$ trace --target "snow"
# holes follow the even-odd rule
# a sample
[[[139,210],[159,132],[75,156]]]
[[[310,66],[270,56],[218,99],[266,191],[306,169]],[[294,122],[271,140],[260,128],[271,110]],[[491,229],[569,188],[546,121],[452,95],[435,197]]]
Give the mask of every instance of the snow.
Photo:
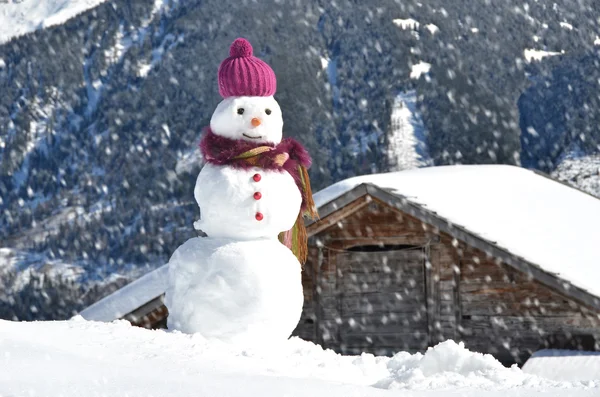
[[[597,226],[600,222],[600,200],[577,190],[523,168],[499,165],[432,167],[400,172],[356,177],[339,182],[315,194],[315,203],[319,207],[363,183],[371,183],[399,194],[457,225],[461,225],[470,231],[525,259],[595,295],[600,296],[600,269],[597,265],[598,261],[597,241],[598,237]]]
[[[270,143],[277,144],[281,142],[283,133],[283,118],[281,109],[277,101],[271,96],[231,96],[222,100],[217,106],[210,120],[210,127],[214,134],[235,140],[239,139],[256,143]],[[266,109],[271,110],[266,114]],[[242,113],[237,113],[240,109]],[[254,124],[256,120],[258,123]]]
[[[23,0],[19,1],[13,0],[8,0],[8,4],[0,4],[0,43],[9,41],[11,38],[19,36],[41,29],[61,24],[81,13],[104,2],[106,0]]]
[[[586,155],[575,152],[569,154],[560,160],[560,162],[551,175],[557,180],[568,183],[588,193],[600,198],[600,155]]]
[[[281,232],[291,229],[297,218],[300,209],[302,198],[293,177],[287,173],[253,167],[248,169],[235,169],[231,167],[206,164],[202,169],[198,176],[194,192],[195,197],[200,209],[200,220],[193,225],[211,237],[227,237],[244,239],[265,238],[275,237]],[[261,221],[257,221],[255,217],[257,213],[261,213],[264,217]],[[258,201],[253,197],[256,192],[261,193],[262,197]],[[254,182],[253,177],[256,173],[261,176],[260,181]]]
[[[394,18],[393,23],[404,30],[412,29],[410,30],[418,29],[420,25],[420,23],[412,18],[407,18],[409,19],[395,19]]]
[[[430,23],[430,24],[425,25],[425,28],[429,30],[432,35],[438,32],[439,32],[439,27],[435,25]]]
[[[392,396],[414,397],[455,396],[474,397],[478,396],[503,397],[507,392],[514,396],[567,396],[580,397],[597,396],[600,391],[600,382],[559,382],[524,373],[517,368],[504,368],[490,356],[470,352],[454,342],[445,342],[423,354],[399,353],[392,358],[364,354],[360,356],[342,356],[296,338],[264,349],[242,349],[214,341],[208,341],[199,336],[161,330],[154,331],[133,327],[124,321],[109,323],[88,322],[79,317],[70,321],[21,323],[0,321],[0,383],[2,396],[43,396],[47,397],[102,396],[156,397],[161,396],[254,396],[369,397]]]
[[[202,217],[193,225],[206,233],[208,237],[191,239],[177,249],[169,261],[168,281],[164,303],[169,310],[168,327],[188,333],[200,333],[205,337],[248,346],[266,345],[289,338],[299,321],[304,301],[301,278],[301,266],[291,250],[278,240],[278,235],[293,228],[300,211],[302,197],[292,174],[253,167],[242,169],[208,163],[202,168],[197,179],[194,193]],[[280,143],[282,138],[283,121],[280,107],[272,96],[262,97],[228,97],[219,103],[211,118],[210,127],[215,136],[258,143]]]
[[[411,69],[410,78],[413,79],[418,79],[421,75],[426,74],[430,71],[431,68],[431,64],[421,61],[419,63],[412,66]]]
[[[193,170],[203,162],[202,157],[197,147],[192,147],[194,148],[189,149],[182,153],[180,151],[177,155],[177,160],[176,164],[175,169],[176,174],[180,175],[184,173],[189,173]]]
[[[398,171],[432,165],[431,159],[429,156],[426,141],[426,130],[422,119],[417,109],[417,95],[415,90],[400,93],[396,98],[392,110],[391,121],[392,125],[388,147],[388,157],[390,160],[390,171]]]
[[[523,372],[559,381],[581,381],[586,380],[600,382],[600,352],[593,352],[562,350],[554,350],[546,349],[534,353],[523,366]]]
[[[600,45],[600,36],[596,36],[596,39],[594,41],[594,45]]]
[[[529,49],[525,49],[524,52],[524,56],[527,62],[529,62],[534,61],[532,60],[538,61],[544,58],[544,57],[560,55],[564,52],[553,52],[541,50]]]
[[[573,30],[573,26],[570,24],[566,22],[561,22],[559,23],[562,28],[569,30]]]
[[[176,250],[169,263],[169,276],[164,305],[169,309],[168,328],[188,333],[198,333],[207,338],[220,340],[245,346],[267,345],[288,339],[300,320],[304,299],[301,278],[301,266],[291,250],[279,242],[276,233],[273,238],[242,241],[237,239],[201,238],[192,238]]]
[[[152,50],[152,58],[149,63],[143,61],[139,61],[138,66],[138,76],[146,78],[152,69],[154,69],[156,65],[160,64],[165,54],[173,49],[175,46],[184,41],[184,36],[183,34],[176,37],[171,34],[167,34],[160,45]]]

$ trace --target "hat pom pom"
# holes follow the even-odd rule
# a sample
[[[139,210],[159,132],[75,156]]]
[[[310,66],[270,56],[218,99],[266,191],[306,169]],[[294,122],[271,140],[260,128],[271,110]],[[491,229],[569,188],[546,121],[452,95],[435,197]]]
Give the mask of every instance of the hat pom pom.
[[[253,54],[253,49],[249,41],[243,38],[237,38],[232,44],[230,48],[230,56],[235,58],[246,57],[251,57]]]

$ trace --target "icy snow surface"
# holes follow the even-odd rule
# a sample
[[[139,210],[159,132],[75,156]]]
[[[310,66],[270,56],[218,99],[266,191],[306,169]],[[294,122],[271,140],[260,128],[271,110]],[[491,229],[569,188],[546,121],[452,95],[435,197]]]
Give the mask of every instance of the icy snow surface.
[[[7,4],[0,2],[0,43],[6,42],[14,37],[26,34],[34,31],[63,23],[75,16],[105,1],[104,0],[9,0]]]
[[[541,350],[535,353],[528,360],[523,367],[523,371],[527,373],[542,376],[546,378],[561,381],[600,380],[600,352],[593,352],[562,350],[549,350]]]
[[[482,396],[503,397],[508,393],[512,396],[557,396],[591,397],[600,394],[600,381],[574,382],[558,382],[523,373],[519,368],[504,368],[490,356],[473,353],[450,341],[440,344],[423,355],[402,353],[390,358],[364,354],[360,356],[341,356],[308,342],[295,338],[267,349],[257,350],[242,350],[216,342],[209,342],[198,335],[187,335],[176,332],[153,331],[132,327],[124,321],[107,324],[86,321],[79,317],[71,321],[23,323],[0,321],[0,396],[42,396],[46,397],[97,396],[177,396],[228,397],[245,396],[279,397],[284,396],[339,397],[406,396],[460,396],[471,397]]]
[[[319,207],[362,183],[371,183],[393,191],[484,238],[497,244],[501,247],[532,262],[595,295],[600,296],[600,270],[598,249],[600,217],[600,200],[577,190],[523,168],[499,165],[433,167],[392,173],[361,176],[339,182],[315,194],[315,203]]]

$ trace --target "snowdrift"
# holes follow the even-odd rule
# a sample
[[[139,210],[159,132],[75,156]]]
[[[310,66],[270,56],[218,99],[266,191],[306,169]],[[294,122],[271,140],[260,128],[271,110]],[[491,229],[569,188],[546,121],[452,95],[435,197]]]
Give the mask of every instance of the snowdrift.
[[[158,330],[153,331],[132,327],[125,320],[108,323],[89,322],[79,317],[69,321],[23,323],[0,321],[0,396],[217,396],[324,396],[331,397],[400,395],[405,396],[437,396],[444,395],[479,396],[503,396],[508,392],[517,396],[541,395],[552,396],[600,396],[600,379],[582,382],[559,382],[524,373],[516,367],[506,369],[491,356],[468,351],[460,344],[447,340],[423,354],[398,353],[393,357],[378,357],[368,354],[357,356],[342,356],[311,343],[295,338],[266,350],[241,350],[194,335]]]

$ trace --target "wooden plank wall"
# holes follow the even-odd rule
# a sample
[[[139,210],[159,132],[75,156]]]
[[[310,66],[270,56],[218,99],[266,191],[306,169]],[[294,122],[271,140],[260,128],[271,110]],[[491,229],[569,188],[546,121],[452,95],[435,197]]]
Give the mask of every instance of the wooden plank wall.
[[[315,273],[318,268],[318,264],[319,250],[315,247],[309,247],[307,263],[303,266],[302,273],[302,280],[304,296],[304,301],[302,314],[297,327],[292,334],[303,339],[316,342],[317,336],[317,317],[315,311],[318,304],[315,300],[315,291],[316,287],[314,281],[317,278]]]
[[[327,348],[339,350],[343,341],[340,335],[346,326],[340,296],[352,287],[343,282],[343,269],[339,269],[337,254],[353,246],[374,244],[387,245],[427,245],[426,283],[428,332],[430,345],[449,339],[466,342],[467,348],[493,354],[506,364],[523,361],[532,352],[552,343],[557,347],[572,335],[576,336],[575,343],[586,344],[600,350],[600,318],[598,312],[587,308],[506,265],[407,214],[403,213],[375,200],[362,198],[360,203],[344,209],[346,215],[341,219],[325,219],[327,227],[320,227],[318,234],[311,239],[310,263],[313,268],[304,279],[307,302],[303,318],[315,318],[311,328],[306,326],[302,334]],[[321,246],[321,261],[319,269],[319,251],[317,245]]]
[[[558,342],[565,341],[573,336],[587,340],[592,339],[592,346],[569,346],[573,348],[594,348],[593,339],[600,342],[600,317],[598,312],[593,311],[532,279],[528,275],[518,271],[471,247],[463,246],[464,253],[460,261],[460,289],[461,337],[465,342],[466,346],[475,350],[493,354],[502,361],[506,363],[516,362],[521,364],[532,352],[545,347],[563,347]]]
[[[356,288],[357,283],[362,284],[372,278],[381,278],[381,272],[372,271],[360,276],[362,280],[355,280],[359,275],[342,265],[346,249],[358,245],[395,245],[418,246],[425,245],[434,235],[432,231],[424,230],[421,222],[374,200],[368,200],[368,204],[356,207],[356,211],[336,222],[328,222],[329,227],[322,230],[312,244],[322,246],[322,263],[315,285],[316,304],[314,310],[317,326],[315,341],[322,343],[324,347],[340,351],[343,345],[356,345],[367,339],[365,333],[372,319],[369,313],[348,313],[353,309],[349,306],[354,302],[354,309],[368,307],[375,309],[372,305],[363,305],[364,298],[356,297],[342,297]],[[426,310],[425,302],[419,302],[419,307],[413,307],[416,316],[421,309]],[[389,350],[393,348],[388,342],[386,346],[378,342],[371,345],[379,344],[383,348]],[[424,312],[421,318],[426,322],[428,318]],[[425,326],[420,335],[428,334]],[[393,327],[398,325],[391,324],[387,327]],[[402,343],[396,340],[397,346]],[[363,274],[366,269],[360,269]],[[353,341],[354,336],[359,339]]]
[[[370,252],[356,252],[336,253],[339,289],[338,302],[341,319],[339,330],[342,352],[358,354],[365,352],[380,354],[391,354],[400,350],[414,352],[421,351],[428,346],[428,324],[424,278],[424,262],[423,251],[419,249]]]

